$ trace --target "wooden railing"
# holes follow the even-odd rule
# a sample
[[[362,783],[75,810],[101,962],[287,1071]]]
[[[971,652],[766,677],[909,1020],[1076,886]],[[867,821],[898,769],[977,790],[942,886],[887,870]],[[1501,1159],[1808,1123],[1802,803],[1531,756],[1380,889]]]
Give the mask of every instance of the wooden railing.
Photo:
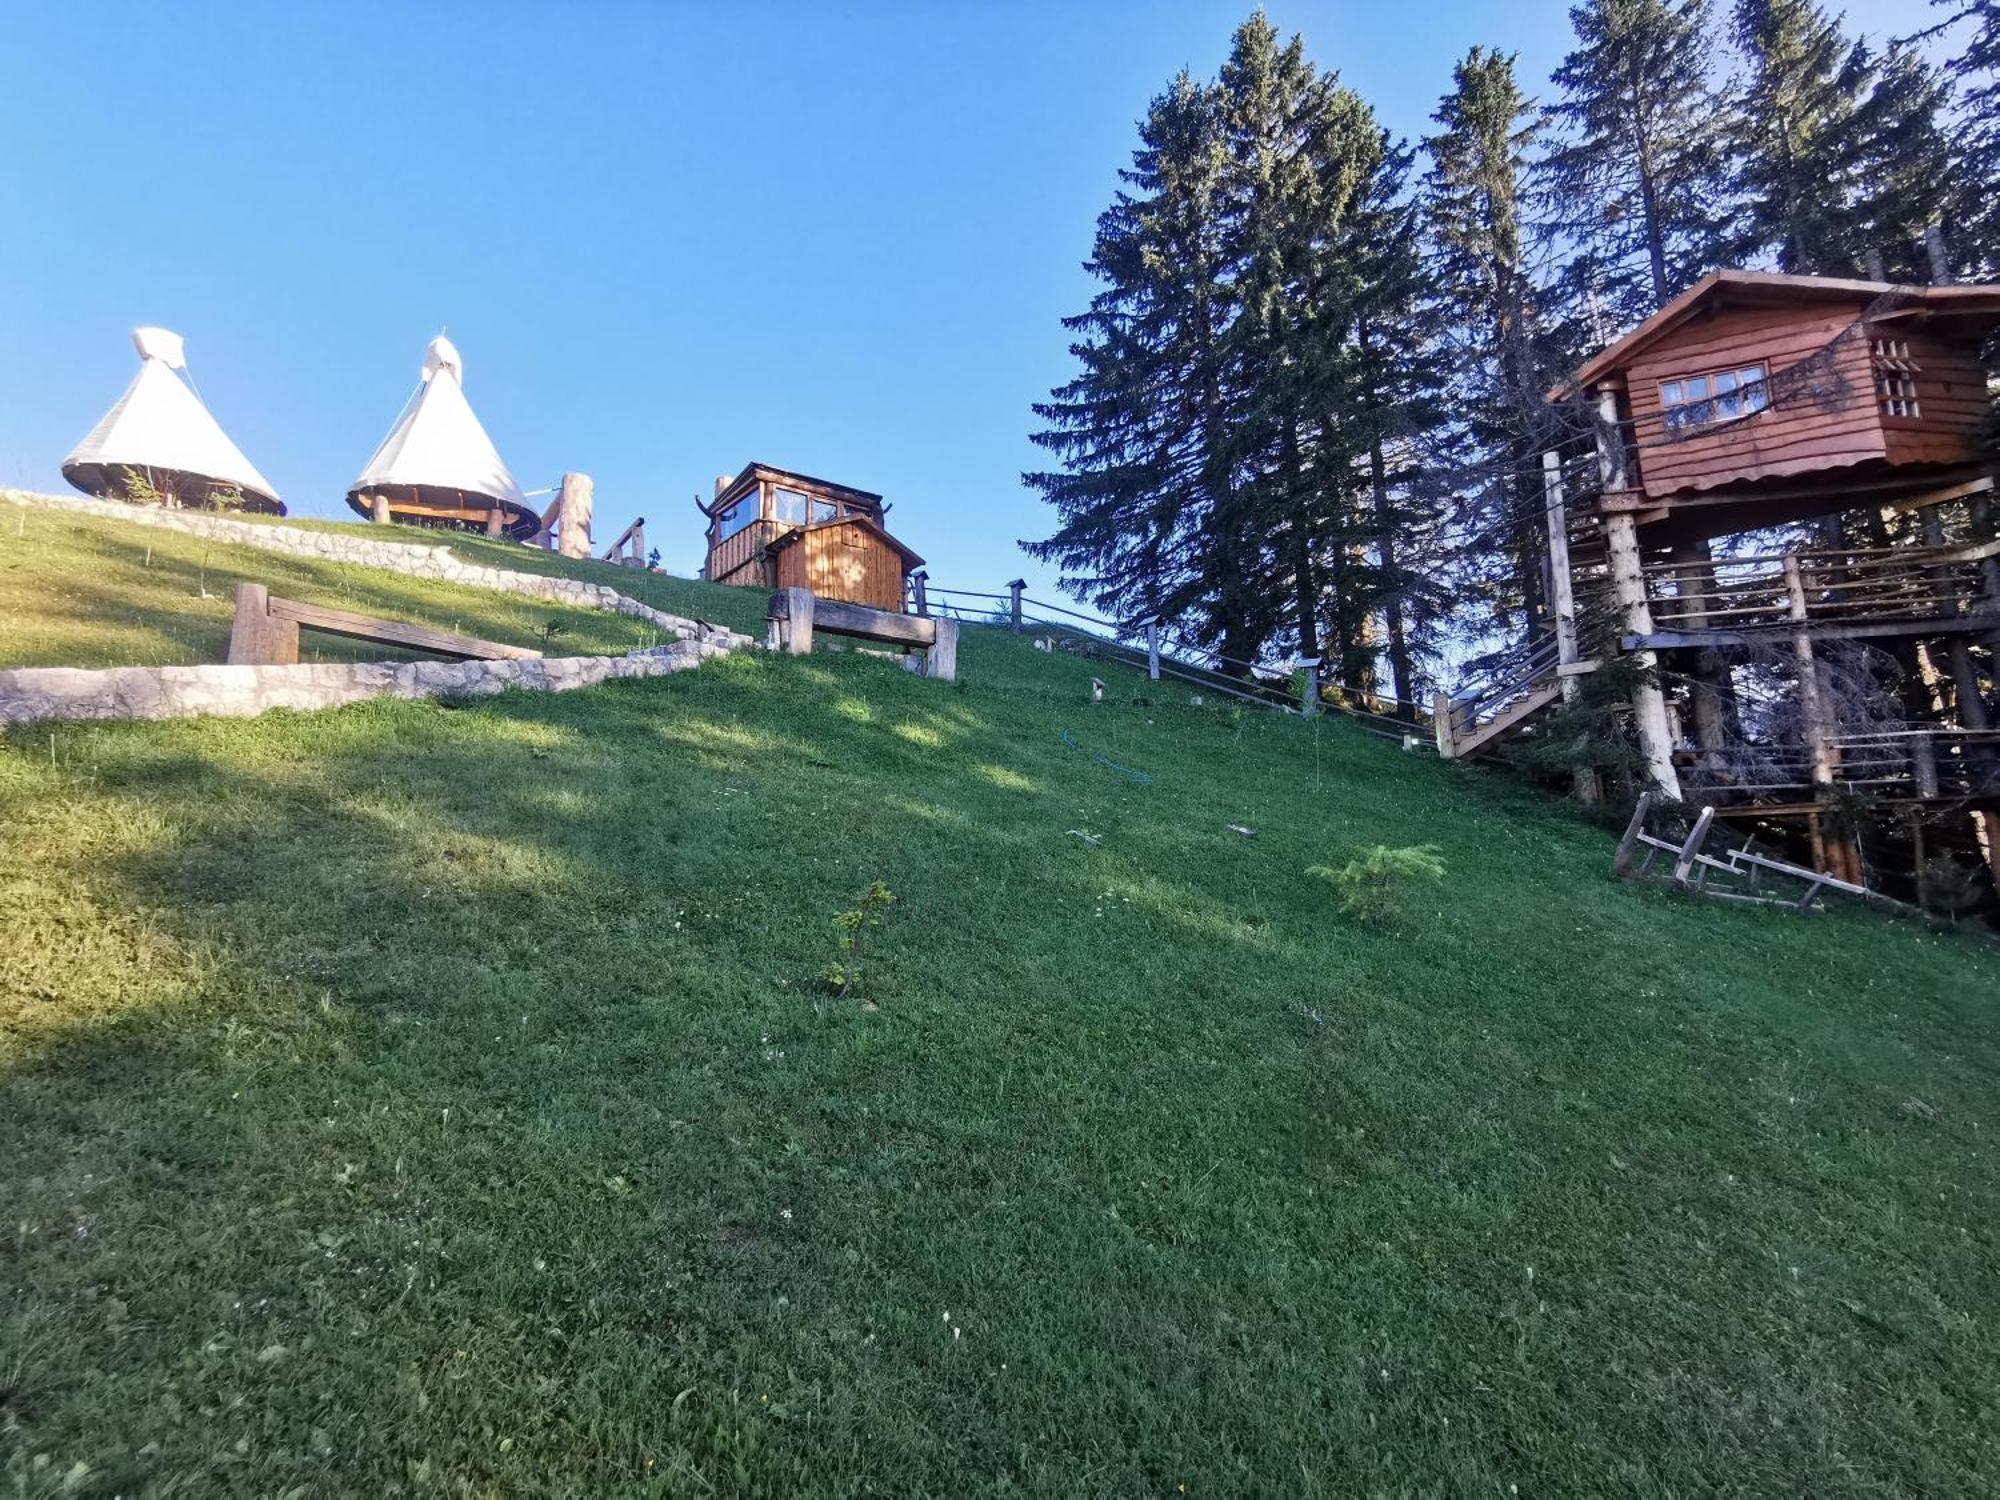
[[[1655,563],[1643,568],[1655,630],[1675,631],[1764,629],[1797,625],[1801,608],[1807,626],[1982,618],[1987,560],[2000,555],[2000,542],[1975,546],[1813,549],[1693,562]],[[1788,566],[1796,569],[1798,602],[1787,574]]]

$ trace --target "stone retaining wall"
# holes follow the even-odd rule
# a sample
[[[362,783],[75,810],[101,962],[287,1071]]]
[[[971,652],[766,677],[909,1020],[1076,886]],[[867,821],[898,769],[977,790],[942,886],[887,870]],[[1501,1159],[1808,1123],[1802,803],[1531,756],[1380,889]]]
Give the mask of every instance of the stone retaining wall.
[[[469,563],[453,556],[448,547],[401,542],[364,535],[315,531],[192,511],[162,509],[82,497],[62,497],[0,489],[0,499],[17,505],[81,514],[190,534],[290,555],[354,564],[592,609],[600,609],[648,621],[682,639],[707,640],[735,650],[756,645],[754,638],[700,621],[659,611],[604,585]]]
[[[582,657],[453,662],[125,667],[104,669],[32,668],[0,670],[0,726],[55,719],[159,719],[194,716],[248,717],[276,708],[323,709],[383,695],[409,699],[449,695],[490,695],[512,687],[562,692],[608,680],[669,675],[733,649],[720,641],[687,641],[613,657]]]

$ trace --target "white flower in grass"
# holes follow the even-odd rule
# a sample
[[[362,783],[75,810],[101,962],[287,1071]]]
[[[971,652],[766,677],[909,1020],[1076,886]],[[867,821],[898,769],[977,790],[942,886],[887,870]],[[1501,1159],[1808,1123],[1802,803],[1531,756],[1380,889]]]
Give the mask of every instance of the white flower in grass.
[[[781,1220],[790,1221],[793,1217],[793,1213],[791,1209],[787,1208],[781,1210]]]

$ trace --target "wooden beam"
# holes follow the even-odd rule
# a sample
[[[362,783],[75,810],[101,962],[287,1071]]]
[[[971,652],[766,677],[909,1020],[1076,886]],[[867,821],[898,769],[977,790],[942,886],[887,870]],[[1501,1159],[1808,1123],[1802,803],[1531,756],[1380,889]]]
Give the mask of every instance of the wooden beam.
[[[1933,637],[1957,634],[1988,634],[2000,628],[2000,615],[1985,613],[1972,615],[1833,623],[1806,621],[1808,634],[1815,640],[1869,639],[1912,636]],[[1765,645],[1792,640],[1794,632],[1792,625],[1740,629],[1718,628],[1692,631],[1656,630],[1643,633],[1629,633],[1621,636],[1621,648],[1625,651]]]
[[[269,619],[290,625],[294,642],[292,660],[296,661],[296,634],[300,627],[348,638],[379,642],[457,660],[539,659],[543,652],[399,622],[388,621],[341,609],[278,598],[268,598]],[[239,615],[242,608],[241,588],[262,588],[244,584],[239,590]]]
[[[771,595],[767,618],[777,622],[791,618],[797,606],[793,596],[803,595],[808,602],[814,627],[833,633],[899,645],[930,647],[936,642],[941,620],[937,617],[916,617],[840,601],[818,598],[805,589],[785,589]]]
[[[234,615],[225,660],[230,665],[295,665],[299,659],[297,622],[273,617],[271,606],[279,601],[271,600],[264,585],[247,582],[237,585]]]

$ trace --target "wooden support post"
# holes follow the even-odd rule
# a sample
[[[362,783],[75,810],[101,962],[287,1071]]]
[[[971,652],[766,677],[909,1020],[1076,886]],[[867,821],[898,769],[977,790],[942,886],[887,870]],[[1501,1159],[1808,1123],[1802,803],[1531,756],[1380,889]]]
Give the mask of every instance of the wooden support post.
[[[237,586],[234,615],[225,660],[230,665],[295,665],[299,658],[299,626],[297,620],[272,616],[267,587],[245,581]]]
[[[1950,638],[1944,645],[1953,683],[1959,722],[1964,728],[1982,730],[1990,727],[1990,720],[1967,639],[1961,635]],[[1939,613],[1947,616],[1957,613],[1957,600],[1949,568],[1941,567],[1930,571],[1934,584],[1933,592],[1939,601]],[[1920,535],[1926,547],[1944,548],[1946,540],[1941,519],[1935,506],[1923,509],[1919,514]]]
[[[1913,783],[1919,798],[1934,799],[1939,796],[1939,785],[1934,738],[1929,732],[1914,734],[1909,743],[1912,763]]]
[[[1697,655],[1691,706],[1697,743],[1706,757],[1719,758],[1726,747],[1727,733],[1723,703],[1723,687],[1727,686],[1728,666],[1716,651],[1702,648]],[[1707,540],[1683,542],[1674,549],[1676,587],[1688,598],[1679,608],[1686,629],[1699,632],[1709,626],[1709,595],[1712,588],[1712,555]]]
[[[1604,524],[1615,595],[1624,613],[1627,633],[1651,635],[1652,623],[1641,567],[1635,520],[1629,513],[1614,512],[1605,517]],[[1647,680],[1634,690],[1632,705],[1648,781],[1671,800],[1681,801],[1681,788],[1672,756],[1673,744],[1663,691],[1656,680]],[[1639,665],[1650,675],[1657,671],[1657,658],[1649,649],[1637,652]]]
[[[783,590],[787,600],[785,626],[781,642],[784,650],[791,655],[809,655],[812,649],[815,596],[810,589],[794,586]]]
[[[556,543],[562,556],[574,559],[589,558],[592,548],[591,524],[594,507],[594,484],[589,475],[569,471],[561,477],[559,502],[560,512],[559,536]]]
[[[958,641],[959,621],[941,618],[936,623],[936,638],[925,654],[924,676],[935,680],[954,681],[956,674],[956,650]]]
[[[1607,492],[1621,491],[1629,487],[1625,443],[1619,423],[1616,385],[1608,382],[1597,387],[1596,421],[1594,433],[1601,489]]]
[[[370,518],[374,524],[389,524],[391,520],[389,501],[386,495],[376,494],[370,498]]]
[[[1155,620],[1148,623],[1147,630],[1148,674],[1150,681],[1160,681],[1159,632],[1159,622]]]
[[[1811,779],[1821,802],[1830,802],[1829,794],[1836,783],[1840,756],[1833,742],[1834,717],[1826,696],[1808,625],[1807,601],[1797,556],[1787,553],[1783,565],[1790,614],[1794,623],[1793,640],[1802,721],[1811,763]],[[1838,878],[1860,884],[1862,877],[1859,852],[1841,818],[1833,818],[1833,831],[1829,837],[1826,818],[1815,813],[1811,823],[1815,853],[1822,868]]]
[[[928,617],[927,590],[927,570],[920,568],[911,573],[909,577],[915,612],[920,617]]]
[[[1560,454],[1547,450],[1542,457],[1550,589],[1557,641],[1559,667],[1571,666],[1579,660],[1580,653],[1569,548],[1568,526]],[[1601,789],[1595,767],[1578,767],[1573,774],[1573,789],[1578,801],[1593,805],[1601,799]],[[1572,703],[1581,691],[1580,676],[1569,674],[1561,676],[1562,701]]]
[[[643,568],[646,564],[646,549],[644,537],[644,517],[634,522],[629,534],[630,553],[626,561],[628,566],[635,566]]]
[[[1025,588],[1025,580],[1018,578],[1009,582],[1011,627],[1013,633],[1019,634],[1022,630],[1022,595]]]
[[[1578,638],[1569,555],[1567,522],[1559,453],[1549,451],[1542,455],[1547,545],[1559,664],[1570,665],[1579,659]],[[1564,695],[1566,700],[1574,696],[1574,678],[1565,678]]]
[[[498,538],[502,533],[505,514],[499,505],[495,504],[487,510],[484,525],[484,535],[489,538]]]
[[[1433,724],[1437,750],[1441,759],[1452,759],[1455,753],[1453,730],[1453,704],[1449,694],[1437,690],[1433,695]]]
[[[1301,712],[1308,717],[1319,712],[1319,674],[1320,658],[1300,658],[1298,665],[1305,671],[1305,681],[1301,691]]]

